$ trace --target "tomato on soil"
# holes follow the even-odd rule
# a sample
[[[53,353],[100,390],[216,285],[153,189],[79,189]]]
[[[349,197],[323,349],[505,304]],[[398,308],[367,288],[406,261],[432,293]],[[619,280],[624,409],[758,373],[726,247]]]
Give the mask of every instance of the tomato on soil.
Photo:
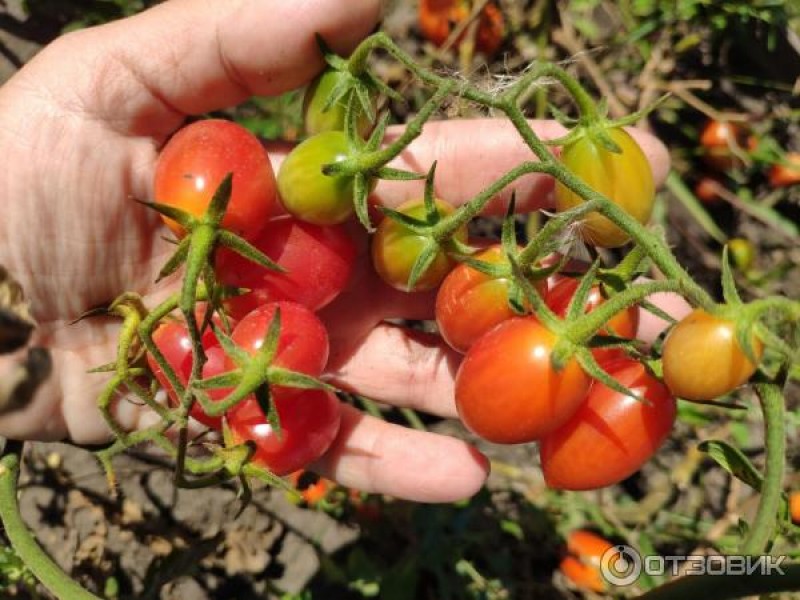
[[[443,45],[453,31],[469,18],[471,11],[470,3],[465,0],[420,0],[418,13],[418,17],[421,31],[426,38],[437,46]],[[495,2],[488,2],[481,10],[478,21],[475,43],[477,49],[489,56],[493,55],[501,46],[505,32],[505,25],[502,13]],[[463,33],[456,41],[457,46],[463,41]]]
[[[800,152],[789,152],[784,156],[784,161],[772,165],[768,173],[768,178],[769,184],[773,187],[785,187],[800,184]]]
[[[601,560],[605,553],[614,546],[611,542],[588,530],[580,529],[571,532],[567,538],[567,553],[560,563],[559,568],[563,575],[578,588],[601,593],[607,590],[607,585],[601,574]]]
[[[711,167],[719,171],[727,171],[742,164],[737,152],[741,152],[748,145],[747,132],[742,126],[733,122],[710,119],[703,128],[700,137],[700,143],[703,160]]]

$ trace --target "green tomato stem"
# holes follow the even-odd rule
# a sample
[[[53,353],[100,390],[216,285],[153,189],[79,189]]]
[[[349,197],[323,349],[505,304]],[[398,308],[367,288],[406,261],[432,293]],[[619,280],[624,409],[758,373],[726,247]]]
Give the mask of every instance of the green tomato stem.
[[[782,386],[771,382],[759,382],[754,386],[760,402],[764,416],[766,458],[764,475],[757,513],[742,547],[742,554],[751,556],[764,553],[774,536],[781,502],[786,459],[785,458],[786,443],[785,410]]]
[[[5,455],[0,460],[0,516],[6,533],[14,549],[26,565],[41,583],[58,598],[68,598],[72,600],[100,600],[100,598],[85,590],[64,572],[44,551],[31,533],[21,516],[17,496],[17,487],[22,449],[22,442],[8,441]]]

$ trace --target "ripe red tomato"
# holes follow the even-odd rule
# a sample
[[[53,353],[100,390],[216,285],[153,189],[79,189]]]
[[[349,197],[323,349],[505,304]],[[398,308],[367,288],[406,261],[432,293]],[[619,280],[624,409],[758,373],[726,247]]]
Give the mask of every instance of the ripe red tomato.
[[[509,305],[509,291],[512,279],[506,277],[494,278],[466,264],[462,263],[455,267],[443,280],[437,294],[435,310],[436,319],[440,334],[449,345],[456,350],[463,353],[481,336],[500,323],[517,315]],[[500,244],[485,249],[474,257],[478,260],[497,265],[508,264]],[[533,282],[543,296],[547,288],[547,282],[543,279]]]
[[[588,134],[564,146],[560,159],[566,167],[591,187],[619,206],[639,222],[645,224],[650,218],[654,204],[655,188],[652,171],[648,160],[635,140],[623,128],[612,128],[605,131],[621,149],[621,153],[612,152]],[[608,219],[598,213],[591,213],[584,218],[579,229],[580,235],[587,243],[602,247],[620,247],[629,241],[628,235]],[[555,201],[557,210],[561,213],[582,203],[584,199],[557,181],[555,188]]]
[[[270,425],[255,398],[247,398],[228,412],[228,422],[234,443],[241,443],[249,439],[256,443],[256,451],[252,461],[279,475],[285,475],[302,468],[320,457],[328,449],[338,433],[340,421],[340,404],[335,395],[323,390],[304,390],[290,397],[277,391],[273,396],[280,423],[280,434]]]
[[[292,150],[281,165],[278,173],[277,182],[280,198],[286,211],[304,221],[320,225],[331,225],[345,222],[353,214],[353,178],[346,176],[327,176],[322,171],[323,165],[344,161],[351,153],[350,145],[343,131],[326,131],[308,138]]]
[[[191,338],[185,322],[176,320],[162,322],[153,333],[153,341],[172,368],[181,384],[186,385],[191,374],[193,360]],[[201,341],[206,357],[201,376],[207,378],[225,372],[225,354],[212,330],[208,328],[203,333]],[[148,366],[161,386],[167,393],[172,404],[177,406],[180,401],[178,395],[151,353],[147,353]],[[221,428],[221,417],[210,417],[204,411],[196,401],[190,411],[190,416],[207,426],[217,430]],[[225,396],[226,390],[210,390],[209,395],[212,400],[218,400]],[[215,317],[216,325],[220,325],[219,319]],[[202,318],[199,313],[197,317],[200,323]]]
[[[222,223],[224,227],[248,239],[253,237],[259,232],[273,209],[276,199],[276,182],[267,152],[257,138],[245,128],[233,122],[216,119],[195,121],[180,130],[164,146],[157,160],[154,184],[155,201],[177,207],[197,216],[204,213],[219,185],[227,174],[233,173],[231,199]],[[185,233],[177,223],[165,218],[165,222],[179,237]]]
[[[262,347],[264,338],[274,317],[276,309],[280,308],[281,326],[276,353],[272,365],[287,369],[318,378],[326,366],[329,350],[329,343],[326,329],[317,316],[307,308],[299,304],[286,301],[264,304],[246,315],[234,328],[231,337],[236,345],[253,355]],[[283,386],[272,386],[273,394],[288,397],[301,393],[300,389]],[[226,363],[226,370],[237,368],[233,360],[228,356]]]
[[[308,87],[304,96],[303,109],[303,120],[306,133],[311,136],[325,131],[344,130],[346,108],[345,98],[335,103],[326,110],[324,109],[332,93],[342,81],[351,75],[337,69],[327,68],[314,79]],[[357,121],[357,130],[362,137],[366,137],[369,132],[371,125],[368,114],[362,110],[360,104],[356,101],[355,108],[360,111]],[[373,111],[376,105],[373,101]]]
[[[409,289],[408,282],[414,265],[429,238],[417,234],[401,223],[386,216],[380,223],[372,239],[371,249],[373,266],[384,282],[397,289],[404,291],[424,291],[437,287],[456,264],[444,251],[440,250],[428,269],[417,281],[413,289]],[[423,219],[425,215],[425,208],[422,200],[410,200],[398,207],[397,211],[418,219]],[[443,216],[453,213],[454,207],[442,200],[436,199],[437,212]],[[455,237],[465,244],[467,237],[467,230],[465,226],[456,232]]]
[[[671,392],[677,396],[688,400],[709,401],[725,395],[746,382],[755,372],[757,365],[750,361],[736,339],[734,322],[720,318],[698,308],[693,311],[671,329],[664,342],[662,352],[663,378]],[[763,344],[753,335],[751,343],[756,359],[760,360],[763,353]]]
[[[743,127],[732,122],[710,119],[703,128],[700,138],[700,143],[703,160],[710,166],[720,171],[726,171],[741,165],[741,160],[736,154],[734,149],[743,148],[748,144],[747,133]]]
[[[602,593],[607,590],[607,585],[601,574],[601,560],[604,554],[614,546],[611,542],[592,532],[582,529],[571,531],[567,538],[567,554],[560,563],[559,568],[563,575],[576,586],[581,589]]]
[[[345,287],[349,279],[356,253],[355,245],[343,225],[323,226],[306,223],[290,216],[270,220],[252,244],[287,271],[281,273],[264,268],[225,248],[219,248],[216,258],[215,269],[219,283],[235,287],[249,289],[248,293],[230,298],[225,302],[226,308],[233,317],[239,319],[259,306],[271,301],[288,300],[302,304],[314,312],[333,300]]]
[[[419,7],[419,22],[421,31],[426,38],[438,46],[443,45],[454,29],[466,20],[471,14],[469,3],[464,0],[420,0]],[[481,10],[475,41],[476,48],[490,57],[498,50],[502,43],[505,31],[504,17],[495,2],[488,2]],[[463,40],[463,34],[457,39],[456,44],[460,44]]]
[[[618,483],[638,470],[659,448],[671,431],[676,415],[676,401],[667,388],[639,362],[626,358],[616,360],[605,365],[607,372],[624,386],[643,397],[644,401],[628,396],[595,382],[579,409],[560,427],[542,439],[539,444],[541,464],[546,484],[553,489],[587,490],[600,488]]]
[[[542,438],[564,424],[579,407],[592,381],[573,358],[558,372],[551,365],[551,353],[558,338],[534,317],[515,317],[498,325],[476,341],[468,351],[457,373],[455,384],[455,398],[459,416],[465,425],[477,435],[492,442],[508,444],[529,442]]]
[[[768,173],[768,178],[769,184],[773,187],[782,187],[795,185],[800,183],[800,152],[787,152],[784,158],[784,162],[773,164]]]
[[[566,314],[569,304],[579,285],[579,280],[568,277],[564,277],[557,280],[548,292],[545,299],[548,306],[559,316],[563,318]],[[632,306],[614,316],[608,323],[608,330],[603,329],[599,333],[603,335],[613,335],[618,337],[631,339],[635,338],[638,329],[639,319],[639,310],[637,306]],[[600,286],[592,286],[586,302],[584,312],[588,313],[604,303],[605,299],[601,292]],[[596,359],[606,361],[612,358],[624,355],[624,350],[610,348],[608,349],[597,349],[593,352]]]

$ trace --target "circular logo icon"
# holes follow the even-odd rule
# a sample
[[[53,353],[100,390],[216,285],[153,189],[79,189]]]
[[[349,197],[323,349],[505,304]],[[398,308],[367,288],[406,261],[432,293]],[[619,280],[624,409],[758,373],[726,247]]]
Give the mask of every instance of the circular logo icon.
[[[638,579],[641,573],[642,567],[642,561],[640,556],[632,547],[620,544],[610,547],[601,557],[600,568],[602,576],[607,582],[617,586],[625,586],[630,585]]]

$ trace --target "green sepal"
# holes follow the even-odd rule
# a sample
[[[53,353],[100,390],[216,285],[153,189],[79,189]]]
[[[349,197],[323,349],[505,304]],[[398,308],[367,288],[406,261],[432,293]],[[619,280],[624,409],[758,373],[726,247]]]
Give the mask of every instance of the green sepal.
[[[598,129],[592,133],[592,140],[597,144],[606,150],[615,154],[622,154],[622,150],[619,146],[608,134],[605,129]]]
[[[181,209],[174,206],[155,202],[149,202],[137,200],[137,202],[155,210],[164,216],[178,223],[185,231],[190,231],[198,220],[195,216]]]
[[[409,275],[407,286],[409,290],[414,290],[416,285],[419,280],[425,273],[432,264],[440,251],[440,246],[435,240],[429,239],[420,253],[415,262]]]
[[[270,367],[269,372],[269,376],[270,384],[293,388],[322,390],[334,393],[338,391],[335,387],[316,378],[305,374],[280,367]]]
[[[269,383],[257,387],[254,393],[257,402],[261,410],[265,416],[268,422],[280,440],[282,433],[280,418],[272,395]]]
[[[427,225],[432,226],[441,220],[441,216],[436,206],[435,199],[434,181],[437,161],[434,161],[431,166],[426,176],[425,181],[423,200],[425,211]]]
[[[276,263],[256,247],[239,236],[227,230],[221,230],[218,236],[218,240],[221,245],[226,247],[253,263],[275,272],[282,273],[286,273],[286,269]]]
[[[632,390],[623,385],[601,368],[592,354],[587,348],[579,348],[576,353],[576,358],[585,373],[610,389],[641,402],[650,403],[647,399],[638,395]]]
[[[413,232],[422,235],[429,233],[430,227],[427,222],[387,207],[381,206],[377,209],[386,216],[386,217],[396,221]]]
[[[426,178],[426,175],[410,171],[403,170],[390,167],[382,167],[375,172],[375,177],[386,180],[403,181],[418,181]]]
[[[353,178],[353,204],[354,210],[359,221],[364,228],[369,233],[375,232],[375,228],[372,224],[369,214],[369,187],[366,176],[362,173],[357,173]]]
[[[205,390],[227,388],[234,388],[240,381],[242,372],[241,369],[235,369],[218,375],[216,375],[208,378],[195,380],[192,384],[192,389],[199,390]]]
[[[723,297],[726,303],[731,306],[742,306],[742,301],[737,289],[730,263],[729,257],[728,244],[723,246],[722,257],[722,263],[721,280]]]
[[[224,177],[215,191],[210,202],[207,210],[205,214],[205,219],[211,223],[218,224],[222,222],[232,195],[232,185],[233,173],[229,172]]]
[[[185,237],[180,242],[177,248],[158,273],[156,280],[158,282],[177,271],[178,268],[185,263],[190,249],[190,237]]]
[[[596,275],[600,264],[599,259],[592,263],[590,267],[582,277],[576,290],[568,305],[566,313],[566,319],[571,321],[584,314],[587,300],[592,287],[596,281]]]

